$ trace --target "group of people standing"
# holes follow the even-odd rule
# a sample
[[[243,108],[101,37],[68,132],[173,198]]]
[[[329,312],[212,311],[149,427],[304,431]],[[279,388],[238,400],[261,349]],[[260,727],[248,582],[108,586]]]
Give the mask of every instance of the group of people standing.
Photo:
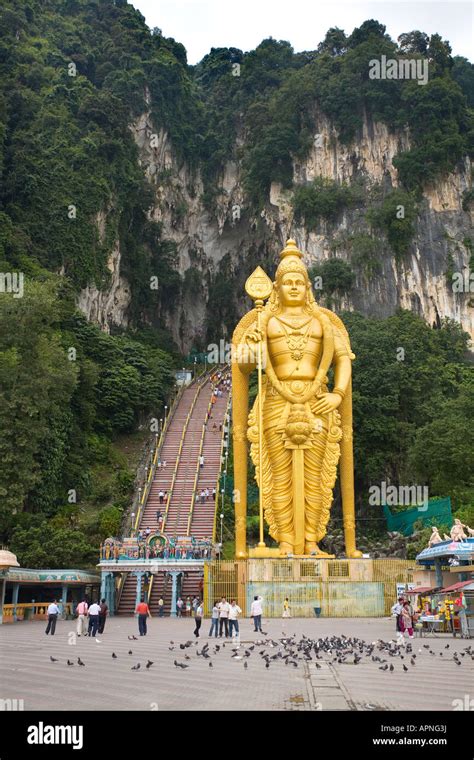
[[[85,598],[77,605],[76,612],[77,619],[76,626],[76,632],[77,636],[84,636],[95,637],[97,633],[103,634],[109,609],[104,598],[100,602],[93,602],[90,606]],[[45,634],[55,635],[56,626],[58,618],[61,612],[56,599],[47,608],[48,621]]]
[[[226,638],[239,635],[239,622],[238,618],[242,611],[233,598],[229,604],[224,596],[220,602],[215,601],[213,606],[211,618],[211,626],[209,636],[222,637],[224,632]]]

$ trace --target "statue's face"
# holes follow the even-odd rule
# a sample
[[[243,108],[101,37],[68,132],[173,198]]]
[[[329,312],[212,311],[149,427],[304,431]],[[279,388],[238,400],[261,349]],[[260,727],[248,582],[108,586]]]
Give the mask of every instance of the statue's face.
[[[305,303],[307,286],[304,276],[300,273],[294,273],[288,272],[281,279],[279,287],[279,294],[281,302],[284,306],[301,306]]]

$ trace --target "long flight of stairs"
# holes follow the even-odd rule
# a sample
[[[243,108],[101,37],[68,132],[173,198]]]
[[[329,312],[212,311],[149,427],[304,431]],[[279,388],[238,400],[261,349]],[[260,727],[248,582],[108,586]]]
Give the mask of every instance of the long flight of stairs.
[[[179,456],[176,477],[163,530],[168,537],[187,536],[190,510],[194,497],[194,486],[203,429],[212,395],[211,379],[205,378],[197,395],[198,385],[194,383],[184,390],[166,432],[160,455],[161,467],[157,468],[140,522],[140,529],[150,528],[153,532],[158,529],[157,510],[165,514],[166,501],[160,505],[159,491],[170,493],[175,466]],[[208,488],[211,495],[204,503],[195,503],[193,510],[189,534],[197,538],[212,538],[215,518],[215,501],[212,497],[212,490],[217,487],[217,481],[221,466],[221,450],[222,432],[220,428],[224,423],[229,394],[225,391],[212,406],[211,415],[205,428],[202,452],[204,456],[204,465],[198,469],[197,493]],[[152,616],[158,614],[158,598],[163,594],[165,614],[170,614],[172,583],[162,572],[154,576],[149,603]],[[133,614],[136,595],[136,578],[131,573],[126,578],[119,604],[118,614]],[[180,592],[183,598],[202,595],[202,571],[186,571]],[[185,424],[190,413],[180,457],[179,449]]]

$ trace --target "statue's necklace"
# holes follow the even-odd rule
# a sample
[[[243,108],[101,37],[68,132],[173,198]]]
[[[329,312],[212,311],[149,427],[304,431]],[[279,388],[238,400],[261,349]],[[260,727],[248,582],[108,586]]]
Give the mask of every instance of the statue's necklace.
[[[290,352],[290,356],[296,361],[300,361],[303,357],[305,349],[309,339],[312,319],[311,317],[297,325],[298,318],[293,319],[293,324],[290,325],[280,317],[276,318],[282,326],[284,331],[287,345]],[[306,331],[302,332],[302,328],[306,327]]]

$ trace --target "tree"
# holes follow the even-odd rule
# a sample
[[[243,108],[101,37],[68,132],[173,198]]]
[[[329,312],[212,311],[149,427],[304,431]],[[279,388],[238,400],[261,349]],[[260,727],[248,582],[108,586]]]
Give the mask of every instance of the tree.
[[[398,38],[397,37],[401,53],[405,55],[410,55],[417,54],[424,55],[427,53],[429,42],[429,36],[423,32],[416,30],[406,33],[402,33]]]
[[[340,55],[347,51],[347,38],[343,30],[337,27],[332,27],[327,31],[325,38],[318,46],[318,53],[322,53],[326,52],[333,56]]]

